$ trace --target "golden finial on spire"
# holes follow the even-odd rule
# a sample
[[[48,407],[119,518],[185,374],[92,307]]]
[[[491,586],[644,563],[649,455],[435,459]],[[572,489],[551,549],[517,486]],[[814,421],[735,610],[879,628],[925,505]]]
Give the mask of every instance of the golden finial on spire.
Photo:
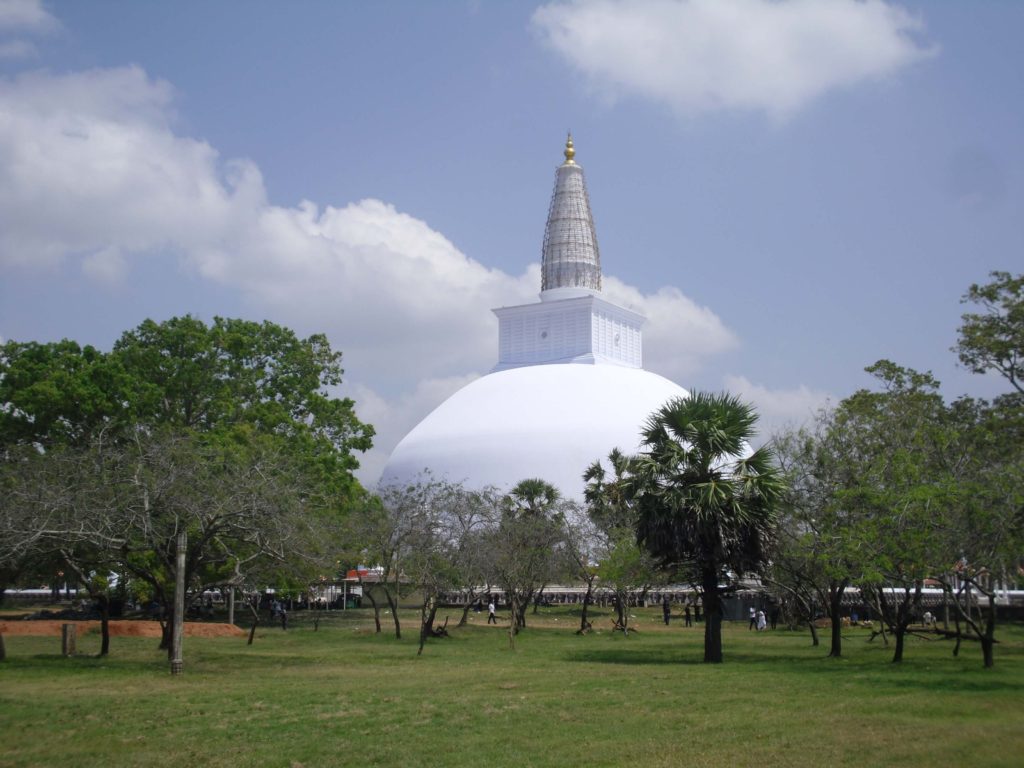
[[[575,164],[574,161],[575,151],[571,132],[569,132],[567,138],[564,154],[565,158],[565,165],[570,165]]]

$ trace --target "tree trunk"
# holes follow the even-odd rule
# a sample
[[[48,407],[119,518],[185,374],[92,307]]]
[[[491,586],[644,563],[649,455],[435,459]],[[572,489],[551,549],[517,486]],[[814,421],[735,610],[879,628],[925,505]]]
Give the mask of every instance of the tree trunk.
[[[587,591],[584,596],[583,607],[581,617],[580,629],[578,630],[578,634],[583,634],[589,629],[588,612],[588,608],[591,601],[593,583],[591,580],[587,585]]]
[[[996,613],[995,594],[994,591],[989,594],[989,609],[984,632],[978,633],[981,646],[983,652],[984,668],[992,668],[994,664],[994,630],[996,622]]]
[[[0,633],[0,663],[6,659],[6,651],[4,637],[2,633]]]
[[[106,656],[109,654],[110,640],[110,611],[109,600],[106,594],[102,594],[99,599],[100,607],[101,629],[101,643],[100,656]]]
[[[866,591],[870,594],[873,605],[874,612],[878,615],[879,629],[877,634],[881,636],[883,645],[888,646],[888,635],[886,631],[887,621],[887,605],[885,601],[884,593],[879,589],[870,589],[872,590],[862,590],[862,594]],[[875,632],[872,633],[871,640],[875,638]]]
[[[516,594],[515,590],[507,590],[506,594],[509,601],[510,618],[509,625],[509,646],[511,650],[515,650],[515,637],[519,629],[516,617],[518,612],[518,608]]]
[[[539,605],[544,591],[547,585],[545,583],[539,590],[536,594],[533,600],[533,615],[538,615]]]
[[[373,595],[373,589],[367,588],[363,592],[369,600],[373,609],[373,615],[375,623],[375,633],[380,634],[382,630],[380,616],[380,607],[375,599]]]
[[[962,631],[961,629],[959,612],[955,612],[954,615],[956,639],[952,654],[954,658],[958,657],[962,640]]]
[[[527,591],[517,600],[518,608],[516,614],[517,622],[517,629],[525,629],[527,625],[526,620],[527,610],[534,596],[534,592],[532,588]]]
[[[395,636],[399,641],[401,638],[401,629],[400,620],[398,614],[398,605],[396,599],[392,595],[390,590],[385,586],[385,596],[392,614],[395,631]]]
[[[704,663],[722,663],[723,659],[721,634],[722,626],[721,601],[719,593],[717,568],[705,568],[702,574],[702,600],[704,608],[705,618]]]
[[[979,639],[982,647],[984,664],[984,668],[990,668],[994,666],[994,644],[991,638],[982,635]]]
[[[474,602],[475,602],[475,598],[471,596],[466,602],[463,607],[461,616],[457,626],[460,627],[464,627],[468,622],[468,614],[471,609]]]
[[[254,640],[255,633],[259,622],[259,618],[258,613],[254,611],[252,624],[249,632],[247,641],[247,645],[252,645]]]
[[[615,606],[618,624],[618,628],[628,637],[628,610],[625,604],[625,597],[621,591],[616,591],[615,596]]]
[[[812,647],[818,647],[820,643],[816,625],[815,625],[813,616],[808,619],[808,628],[809,626],[812,642]]]
[[[894,628],[895,642],[895,648],[893,660],[893,663],[898,663],[902,662],[903,655],[905,634],[906,634],[905,628],[901,623]]]
[[[904,587],[904,597],[896,612],[896,620],[893,630],[896,637],[896,646],[894,654],[893,663],[898,663],[902,661],[905,644],[905,637],[913,615],[919,610],[922,582],[915,582],[913,592],[908,588]]]
[[[842,617],[841,613],[842,599],[846,586],[845,582],[840,583],[829,588],[829,609],[831,624],[831,645],[829,657],[840,658],[842,653]]]
[[[437,603],[435,595],[431,595],[425,599],[421,609],[421,625],[418,651],[417,656],[422,655],[423,650],[427,637],[432,634],[434,621],[437,608]]]

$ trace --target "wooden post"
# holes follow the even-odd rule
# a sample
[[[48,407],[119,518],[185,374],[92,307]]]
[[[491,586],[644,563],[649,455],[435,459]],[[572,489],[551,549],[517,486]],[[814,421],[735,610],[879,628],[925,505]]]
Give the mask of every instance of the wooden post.
[[[177,534],[175,603],[173,617],[171,675],[179,675],[183,673],[183,657],[182,653],[183,623],[185,611],[185,565],[187,541],[187,535],[185,531],[181,531]]]
[[[62,655],[66,657],[72,656],[76,654],[77,635],[77,625],[68,623],[62,624]]]

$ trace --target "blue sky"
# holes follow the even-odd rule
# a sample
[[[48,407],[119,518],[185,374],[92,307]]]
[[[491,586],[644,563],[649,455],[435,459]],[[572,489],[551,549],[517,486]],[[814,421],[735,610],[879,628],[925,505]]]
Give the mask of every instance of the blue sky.
[[[566,131],[571,129],[587,177],[609,295],[647,314],[645,365],[689,388],[734,390],[759,405],[767,429],[803,420],[820,405],[871,383],[862,368],[883,357],[936,374],[949,394],[995,395],[1003,384],[959,370],[952,353],[964,290],[995,269],[1021,272],[1024,253],[1024,3],[709,0],[612,2],[153,3],[0,1],[0,338],[45,341],[66,337],[108,348],[119,334],[144,320],[190,313],[272,319],[304,334],[323,331],[345,355],[346,391],[381,434],[362,476],[371,483],[395,441],[443,398],[496,362],[497,332],[489,308],[535,300],[545,215]]]

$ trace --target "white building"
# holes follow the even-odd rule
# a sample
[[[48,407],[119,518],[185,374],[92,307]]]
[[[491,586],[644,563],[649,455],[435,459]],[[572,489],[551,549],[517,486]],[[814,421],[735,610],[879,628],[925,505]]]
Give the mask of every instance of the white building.
[[[602,297],[600,256],[582,167],[575,162],[571,135],[565,147],[565,161],[558,169],[543,242],[541,291],[539,303],[493,309],[499,320],[498,362],[491,372],[455,393],[425,418],[396,446],[384,469],[381,482],[388,484],[412,481],[426,469],[436,476],[477,488],[492,485],[506,490],[525,478],[541,478],[555,485],[567,497],[582,498],[584,470],[595,460],[604,459],[614,447],[630,455],[640,448],[640,431],[648,416],[671,398],[688,396],[686,391],[674,383],[642,368],[642,316]]]

